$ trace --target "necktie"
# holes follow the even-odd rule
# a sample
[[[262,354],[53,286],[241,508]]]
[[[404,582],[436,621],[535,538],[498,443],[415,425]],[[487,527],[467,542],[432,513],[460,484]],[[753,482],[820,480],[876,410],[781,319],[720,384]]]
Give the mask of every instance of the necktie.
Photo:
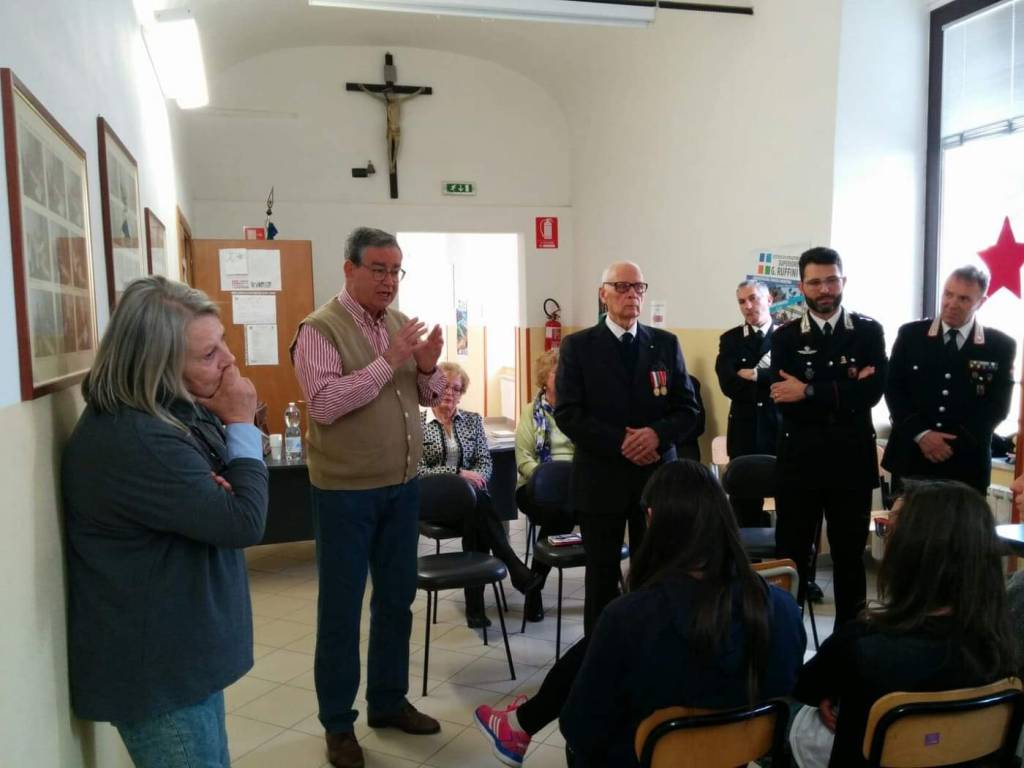
[[[959,348],[958,343],[958,332],[954,329],[949,329],[946,334],[946,341],[945,346],[947,353],[954,355],[958,352]]]
[[[630,374],[635,367],[637,355],[636,354],[636,347],[634,335],[628,332],[622,335],[620,339],[620,352],[624,366]]]
[[[826,337],[831,337],[832,333],[832,327],[830,323],[826,322],[823,327],[823,335]]]
[[[752,329],[754,334],[758,341],[763,340],[764,336],[764,332],[759,328],[755,328],[757,329]]]

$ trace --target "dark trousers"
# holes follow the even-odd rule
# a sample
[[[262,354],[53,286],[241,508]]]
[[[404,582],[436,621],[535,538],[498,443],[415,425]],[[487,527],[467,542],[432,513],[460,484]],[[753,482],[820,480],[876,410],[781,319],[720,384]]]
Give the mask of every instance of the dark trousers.
[[[584,629],[586,635],[590,634],[603,608],[619,595],[619,582],[621,575],[621,549],[627,524],[629,532],[631,560],[640,546],[646,529],[646,516],[638,502],[626,517],[615,515],[587,515],[582,518],[581,525],[585,555],[585,584]]]
[[[585,636],[564,653],[549,671],[536,694],[521,705],[516,711],[517,718],[522,729],[532,736],[541,731],[544,727],[558,718],[566,701],[576,676],[583,662],[589,639]]]
[[[327,732],[351,732],[358,713],[353,707],[360,680],[359,646],[361,613],[368,569],[373,583],[368,654],[366,699],[371,715],[396,714],[405,702],[408,689],[409,641],[412,619],[410,607],[416,595],[419,494],[419,482],[415,479],[405,484],[360,491],[330,491],[312,487],[311,499],[319,578],[317,636],[314,672],[320,719]]]
[[[449,526],[462,532],[462,551],[492,553],[505,563],[511,574],[515,568],[525,568],[512,549],[501,521],[498,517],[490,494],[484,490],[476,490],[476,506],[463,514],[445,509],[431,517],[420,517],[425,521]],[[483,610],[484,587],[472,587],[464,590],[467,610],[475,613]]]
[[[792,559],[797,565],[800,578],[799,603],[804,604],[807,581],[811,578],[811,554],[815,536],[823,516],[827,523],[827,533],[833,565],[833,581],[836,605],[836,628],[856,617],[866,602],[866,578],[863,559],[867,539],[872,493],[872,489],[844,490],[779,490],[776,497],[777,511],[776,550],[779,557]]]
[[[519,510],[523,512],[538,529],[537,538],[541,541],[548,536],[568,533],[572,531],[575,526],[575,517],[570,510],[564,507],[550,507],[537,504],[534,499],[532,489],[529,484],[524,484],[516,490],[516,503]],[[535,558],[530,569],[546,577],[550,570],[550,566],[539,562]]]

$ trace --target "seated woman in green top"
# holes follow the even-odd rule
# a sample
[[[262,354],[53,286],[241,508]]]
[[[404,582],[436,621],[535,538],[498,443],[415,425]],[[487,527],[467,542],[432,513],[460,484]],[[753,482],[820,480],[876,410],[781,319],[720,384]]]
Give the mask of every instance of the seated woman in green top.
[[[517,429],[515,450],[518,473],[518,485],[516,495],[517,506],[539,529],[539,539],[551,535],[571,532],[576,524],[572,514],[565,509],[544,507],[535,503],[530,479],[539,465],[551,461],[572,461],[574,450],[572,442],[556,425],[553,414],[556,401],[555,381],[558,361],[558,350],[554,349],[541,354],[535,364],[535,382],[539,389],[535,398],[524,410]],[[541,585],[527,594],[524,608],[528,621],[541,621],[545,615],[540,591],[550,567],[539,563],[535,560],[530,568],[542,577]]]

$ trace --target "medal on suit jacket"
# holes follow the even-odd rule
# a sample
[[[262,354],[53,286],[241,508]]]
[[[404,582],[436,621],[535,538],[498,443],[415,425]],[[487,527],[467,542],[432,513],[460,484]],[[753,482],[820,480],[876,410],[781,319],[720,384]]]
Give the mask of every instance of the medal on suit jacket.
[[[667,371],[663,368],[655,368],[650,371],[649,376],[652,387],[652,393],[655,397],[667,395],[668,391],[667,386]]]
[[[994,373],[998,370],[999,364],[996,362],[977,360],[969,360],[968,367],[970,377],[975,384],[977,396],[984,396],[986,393],[987,385],[991,383],[994,377]]]

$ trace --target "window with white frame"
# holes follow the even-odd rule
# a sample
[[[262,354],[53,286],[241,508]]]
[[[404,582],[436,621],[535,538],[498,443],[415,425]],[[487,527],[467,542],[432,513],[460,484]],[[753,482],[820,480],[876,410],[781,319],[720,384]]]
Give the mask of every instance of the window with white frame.
[[[965,263],[986,266],[978,253],[996,244],[1007,219],[1018,243],[1024,243],[1024,0],[959,0],[932,12],[928,193],[925,310],[935,310],[945,276]],[[993,293],[978,315],[982,323],[1010,334],[1019,344],[1014,376],[1020,381],[1024,326],[1024,301],[1005,288]],[[1019,393],[1015,393],[1009,417],[996,431],[1004,435],[1017,431],[1020,403]]]

